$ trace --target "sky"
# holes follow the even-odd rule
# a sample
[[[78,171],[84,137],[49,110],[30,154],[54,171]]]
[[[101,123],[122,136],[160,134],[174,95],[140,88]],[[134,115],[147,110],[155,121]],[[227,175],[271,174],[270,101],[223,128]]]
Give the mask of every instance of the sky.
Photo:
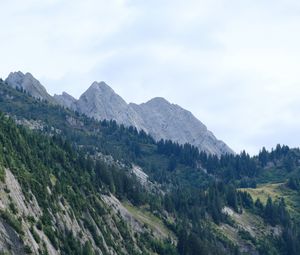
[[[238,153],[243,150],[255,155],[264,146],[269,149],[279,143],[294,147],[300,146],[300,1],[292,0],[253,0],[249,1],[229,0],[110,0],[0,0],[0,77],[5,78],[12,71],[30,72],[46,87],[50,94],[60,94],[63,90],[78,98],[90,85],[93,81],[104,81],[128,102],[142,103],[154,97],[160,96],[189,110],[211,130],[217,137],[225,142]]]

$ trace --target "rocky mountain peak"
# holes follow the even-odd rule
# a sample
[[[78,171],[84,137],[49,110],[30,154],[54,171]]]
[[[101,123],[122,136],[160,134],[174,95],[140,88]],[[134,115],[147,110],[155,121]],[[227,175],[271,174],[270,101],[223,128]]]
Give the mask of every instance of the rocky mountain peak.
[[[18,72],[11,72],[7,78],[6,81],[8,83],[14,83],[18,88],[22,87],[20,86],[25,75],[20,71],[16,71]]]
[[[127,104],[119,95],[115,93],[113,89],[103,81],[99,82],[94,81],[92,84],[80,97],[78,101],[85,100],[90,102],[94,101],[94,103],[100,103],[98,102],[106,103],[111,104],[109,103],[117,102],[123,104]]]
[[[92,102],[96,103],[102,101],[104,101],[108,103],[112,100],[122,101],[122,103],[126,104],[126,102],[119,96],[115,93],[113,89],[104,82],[96,82],[96,81],[92,83],[92,84],[80,97],[78,101],[85,101],[90,103]]]
[[[24,90],[34,97],[37,98],[51,102],[54,102],[53,98],[48,94],[45,88],[37,79],[33,77],[33,75],[27,72],[26,74],[25,74],[20,71],[16,72],[11,72],[5,81],[8,85],[14,88],[22,89]]]
[[[117,122],[129,125],[131,124],[130,119],[131,116],[128,112],[128,105],[119,95],[115,93],[113,89],[108,86],[105,82],[94,82],[80,97],[76,104],[75,108],[76,110],[96,119],[101,120],[105,119],[110,120],[116,120]]]

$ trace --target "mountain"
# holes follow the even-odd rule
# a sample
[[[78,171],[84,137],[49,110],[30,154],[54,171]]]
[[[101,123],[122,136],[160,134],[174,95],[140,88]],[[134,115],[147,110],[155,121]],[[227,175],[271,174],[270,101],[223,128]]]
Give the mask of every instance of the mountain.
[[[146,103],[138,105],[133,103],[128,104],[104,82],[94,82],[87,91],[82,94],[79,100],[70,104],[63,101],[58,101],[59,103],[78,111],[98,120],[110,119],[115,120],[119,123],[128,126],[135,126],[138,130],[142,130],[154,137],[157,141],[161,139],[166,139],[174,141],[180,144],[189,143],[199,148],[199,150],[218,155],[219,156],[226,153],[230,154],[234,153],[225,143],[219,140],[195,117],[188,111],[177,105],[173,104],[162,98],[155,98]]]
[[[55,102],[53,98],[48,94],[44,86],[36,79],[31,75],[33,74],[27,73],[25,74],[19,71],[17,72],[11,72],[5,81],[8,85],[14,88],[25,90],[28,93],[34,97],[37,98],[51,102]]]
[[[99,255],[150,255],[154,254],[163,255],[263,255],[267,254],[298,255],[300,247],[300,205],[299,201],[300,183],[300,150],[279,145],[270,152],[263,149],[257,156],[251,157],[245,152],[238,155],[223,155],[219,158],[199,151],[190,144],[182,145],[169,141],[157,141],[144,132],[118,124],[114,121],[100,121],[58,105],[34,98],[23,91],[15,89],[0,80],[0,254]]]

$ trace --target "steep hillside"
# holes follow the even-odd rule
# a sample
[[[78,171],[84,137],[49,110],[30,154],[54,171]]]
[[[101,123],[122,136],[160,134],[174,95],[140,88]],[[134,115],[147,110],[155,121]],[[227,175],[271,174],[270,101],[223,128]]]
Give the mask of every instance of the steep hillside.
[[[80,151],[75,152],[67,142],[58,137],[48,138],[15,126],[12,120],[0,114],[0,149],[1,153],[0,162],[1,175],[0,190],[1,205],[0,218],[0,250],[16,254],[32,253],[37,254],[152,254],[157,249],[172,251],[171,245],[177,239],[167,239],[172,232],[165,226],[166,232],[155,231],[151,225],[137,217],[127,209],[128,205],[137,206],[141,203],[142,195],[144,201],[155,195],[155,190],[147,191],[136,178],[131,169],[112,161],[106,164],[104,159],[97,158],[94,162],[93,158],[86,158]],[[127,202],[125,207],[115,196],[116,196]],[[145,244],[145,234],[148,238]]]

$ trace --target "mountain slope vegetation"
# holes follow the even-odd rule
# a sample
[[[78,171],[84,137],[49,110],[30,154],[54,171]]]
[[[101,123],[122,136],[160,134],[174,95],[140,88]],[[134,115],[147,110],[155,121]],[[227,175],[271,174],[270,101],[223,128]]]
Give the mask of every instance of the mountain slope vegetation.
[[[209,155],[188,144],[180,145],[171,141],[156,141],[144,132],[118,124],[114,121],[99,121],[42,100],[37,100],[21,90],[15,90],[1,81],[0,86],[0,144],[1,213],[0,223],[0,251],[15,254],[217,254],[298,254],[300,237],[298,217],[299,209],[296,198],[299,194],[299,163],[300,155],[299,150],[281,146],[270,152],[263,149],[258,156],[251,157],[244,152],[238,155],[224,155],[220,157]],[[262,196],[257,194],[261,188],[267,192],[267,186],[278,183],[293,195]]]

